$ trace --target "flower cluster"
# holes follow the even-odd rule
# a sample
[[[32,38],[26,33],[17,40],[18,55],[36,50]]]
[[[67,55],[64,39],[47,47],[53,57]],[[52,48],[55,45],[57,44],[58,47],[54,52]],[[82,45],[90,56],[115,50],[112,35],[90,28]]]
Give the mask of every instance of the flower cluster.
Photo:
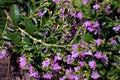
[[[112,1],[108,0],[49,0],[29,1],[21,2],[22,0],[18,1],[24,6],[18,5],[13,5],[5,11],[7,18],[5,19],[10,18],[10,21],[6,21],[4,30],[0,33],[0,38],[2,32],[3,32],[2,36],[5,42],[4,43],[0,42],[1,45],[6,45],[5,43],[8,42],[15,46],[15,49],[11,48],[14,52],[18,53],[22,53],[22,55],[19,59],[19,64],[20,68],[29,72],[30,76],[37,78],[41,80],[87,80],[91,79],[96,80],[116,80],[120,79],[119,75],[120,65],[120,28],[120,12],[119,1],[115,0]],[[6,55],[6,51],[0,48],[0,60]],[[6,12],[10,10],[10,16]]]

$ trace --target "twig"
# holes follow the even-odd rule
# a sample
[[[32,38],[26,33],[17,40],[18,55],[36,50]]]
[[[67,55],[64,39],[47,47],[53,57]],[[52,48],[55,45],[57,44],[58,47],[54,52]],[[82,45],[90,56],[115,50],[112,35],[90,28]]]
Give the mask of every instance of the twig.
[[[11,21],[12,23],[12,20],[7,11],[5,9],[4,11],[7,17],[7,19]]]
[[[49,44],[44,42],[40,39],[37,39],[28,34],[27,32],[20,28],[18,28],[21,32],[25,34],[34,41],[37,42],[38,42],[48,47],[63,47],[63,48],[67,47],[71,47],[73,45],[61,45],[53,44]]]

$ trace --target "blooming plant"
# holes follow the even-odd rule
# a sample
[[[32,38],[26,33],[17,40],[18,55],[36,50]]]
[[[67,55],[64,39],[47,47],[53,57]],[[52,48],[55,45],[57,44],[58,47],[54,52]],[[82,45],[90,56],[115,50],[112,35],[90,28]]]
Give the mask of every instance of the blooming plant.
[[[37,0],[0,0],[0,42],[1,46],[0,49],[0,60],[7,54],[5,51],[9,48],[14,52],[21,55],[19,58],[19,63],[20,68],[24,70],[28,70],[28,73],[32,76],[41,80],[79,80],[99,80],[97,79],[104,80],[120,80],[120,4],[120,0]]]

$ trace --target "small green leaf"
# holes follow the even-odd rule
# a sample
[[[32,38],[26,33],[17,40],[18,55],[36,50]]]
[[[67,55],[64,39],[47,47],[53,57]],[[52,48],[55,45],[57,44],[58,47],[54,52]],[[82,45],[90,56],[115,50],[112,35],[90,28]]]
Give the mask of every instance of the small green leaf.
[[[6,4],[11,2],[11,0],[0,0],[0,8],[8,8],[8,6],[6,6]]]
[[[21,0],[16,0],[20,3],[23,3],[23,1]]]
[[[71,0],[71,2],[74,7],[81,8],[81,1],[79,0]]]
[[[18,36],[17,36],[11,41],[17,46],[21,46],[21,42],[20,39],[22,39]]]
[[[18,32],[14,34],[12,34],[12,43],[13,43],[17,46],[19,46],[17,47],[21,46],[21,34]],[[16,36],[15,37],[15,35],[16,35]]]
[[[3,31],[5,27],[6,23],[6,16],[4,12],[2,11],[4,10],[0,10],[0,18],[1,16],[0,23],[0,40],[2,37],[2,35],[4,31]]]
[[[12,33],[11,33],[7,31],[6,30],[5,35],[7,40],[12,40]]]
[[[26,37],[23,38],[24,43],[30,44],[31,43],[30,38]]]
[[[10,12],[12,20],[15,25],[18,24],[19,20],[20,13],[19,10],[18,6],[15,4],[10,7]]]
[[[87,34],[84,34],[80,37],[87,42],[90,42],[93,38],[93,36],[89,33],[85,33]]]
[[[24,24],[25,28],[25,32],[26,31],[30,34],[32,34],[37,31],[37,29],[34,25],[30,19],[29,20],[25,20],[25,26]]]

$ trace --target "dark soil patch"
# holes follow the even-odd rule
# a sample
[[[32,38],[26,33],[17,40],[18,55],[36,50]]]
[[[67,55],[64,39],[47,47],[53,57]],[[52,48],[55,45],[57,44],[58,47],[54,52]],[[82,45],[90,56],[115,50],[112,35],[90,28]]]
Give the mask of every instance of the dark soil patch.
[[[2,59],[0,59],[0,80],[38,80],[29,76],[28,72],[21,69],[19,67],[18,55],[14,53],[10,54],[12,55],[7,56],[8,54],[7,52],[7,55]]]

